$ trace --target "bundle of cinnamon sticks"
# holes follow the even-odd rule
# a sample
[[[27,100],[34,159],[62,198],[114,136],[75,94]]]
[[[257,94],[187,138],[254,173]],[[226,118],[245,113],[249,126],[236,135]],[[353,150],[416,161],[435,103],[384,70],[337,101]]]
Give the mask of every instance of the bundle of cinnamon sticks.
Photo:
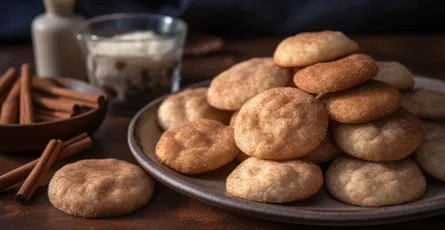
[[[21,66],[20,77],[15,68],[12,67],[7,70],[0,79],[0,124],[29,124],[37,122],[41,122],[52,121],[71,118],[91,109],[98,108],[103,105],[105,99],[103,95],[86,93],[76,91],[61,87],[49,81],[41,81],[33,80],[32,70],[29,64],[25,63]]]
[[[55,161],[64,159],[71,156],[84,151],[92,147],[92,141],[86,132],[81,134],[66,141],[51,139],[39,159],[34,160],[0,176],[0,191],[5,189],[24,180],[24,182],[20,188],[16,195],[16,202],[23,204],[27,204],[36,190],[42,183],[46,177],[47,173]]]

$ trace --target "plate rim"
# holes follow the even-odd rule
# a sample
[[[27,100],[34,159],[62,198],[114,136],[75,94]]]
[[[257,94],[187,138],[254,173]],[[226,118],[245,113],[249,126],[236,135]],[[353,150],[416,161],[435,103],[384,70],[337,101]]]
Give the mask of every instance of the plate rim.
[[[227,196],[222,196],[217,193],[200,189],[192,183],[173,176],[179,173],[172,170],[168,171],[160,168],[145,154],[136,140],[136,132],[138,123],[145,112],[158,104],[172,93],[160,97],[152,101],[142,108],[132,119],[129,125],[127,133],[127,139],[130,150],[137,161],[147,172],[159,181],[174,190],[182,194],[201,201],[210,205],[257,218],[291,223],[315,225],[325,225],[348,226],[385,224],[418,219],[439,215],[445,213],[445,198],[427,201],[420,203],[413,202],[392,206],[373,208],[367,210],[335,211],[311,210],[294,207],[296,209],[288,213],[288,206],[283,206],[272,204],[255,202]],[[185,89],[208,86],[211,80],[207,80],[183,87],[181,91]],[[445,82],[437,79],[418,76],[414,76],[416,81],[436,81],[444,84]]]

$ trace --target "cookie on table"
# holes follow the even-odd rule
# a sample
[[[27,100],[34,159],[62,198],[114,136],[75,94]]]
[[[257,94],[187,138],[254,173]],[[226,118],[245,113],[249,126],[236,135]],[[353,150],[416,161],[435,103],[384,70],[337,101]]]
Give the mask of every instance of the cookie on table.
[[[406,92],[402,94],[402,100],[401,105],[405,108],[413,113],[420,118],[427,119],[445,119],[445,93],[426,89],[414,89],[414,90]]]
[[[51,203],[56,208],[70,215],[91,218],[96,218],[125,215],[134,211],[145,205],[151,200],[154,190],[154,181],[147,173],[138,166],[129,163],[124,161],[113,159],[92,159],[88,160],[81,160],[67,165],[63,167],[55,173],[50,182],[48,188],[48,196]]]
[[[204,87],[203,88],[187,89],[181,92],[172,95],[166,98],[161,104],[158,110],[158,120],[161,127],[165,130],[179,126],[190,121],[201,119],[209,119],[219,121],[227,125],[231,116],[231,112],[217,109],[209,105],[207,101],[207,96],[208,88]]]
[[[332,123],[332,129],[333,137],[340,149],[354,157],[370,161],[386,161],[397,160],[405,157],[412,153],[422,142],[424,138],[424,131],[423,122],[411,113],[402,108],[390,115],[370,122],[359,124],[352,124]]]
[[[293,78],[295,84],[300,89],[313,94],[319,94],[339,91],[356,86],[370,79],[377,74],[378,70],[376,63],[370,56],[363,54],[353,54],[346,57],[333,61],[315,64],[302,69],[296,72]]]
[[[362,123],[378,119],[379,118],[384,117],[394,112],[399,108],[401,101],[401,94],[397,89],[385,83],[373,80],[370,80],[362,84],[352,88],[337,92],[324,94],[320,99],[328,110],[330,119],[343,123]]]
[[[418,163],[420,167],[430,175],[440,180],[445,181],[445,125],[431,122],[425,122],[425,138],[421,145],[412,153],[414,160]]]
[[[304,160],[316,163],[322,163],[327,162],[342,154],[342,152],[337,145],[334,140],[331,133],[328,130],[326,137],[320,145],[313,151],[300,158]]]
[[[234,127],[235,133],[235,141],[240,150],[250,156],[271,160],[287,160],[300,157],[312,151],[319,146],[326,136],[328,125],[328,116],[326,110],[322,104],[312,96],[299,89],[287,87],[281,87],[268,90],[257,95],[246,103],[243,106],[237,115]]]
[[[186,174],[198,174],[214,170],[223,166],[232,161],[240,151],[235,144],[233,130],[232,128],[216,121],[204,119],[190,122],[178,127],[165,131],[161,136],[156,146],[156,155],[160,160],[164,164],[176,171]]]
[[[326,185],[328,192],[336,199],[345,203],[359,206],[372,207],[388,206],[393,205],[400,204],[416,200],[422,197],[426,189],[426,180],[421,170],[413,160],[409,158],[402,159],[397,161],[381,162],[371,162],[358,159],[345,155],[337,158],[332,162],[325,175]]]
[[[208,93],[207,99],[210,105],[223,110],[236,111],[240,109],[243,104],[256,95],[261,92],[273,88],[287,86],[291,79],[291,70],[275,65],[272,58],[253,58],[237,64],[225,71],[221,73],[212,80]]]
[[[323,177],[321,169],[314,163],[298,160],[283,161],[279,162],[259,159],[252,157],[240,163],[228,177],[226,181],[226,190],[229,195],[240,198],[259,202],[276,203],[288,202],[305,199],[317,193],[323,183]]]
[[[280,42],[274,53],[274,60],[277,65],[285,67],[302,67],[312,65],[318,63],[332,60],[355,53],[360,49],[357,43],[351,40],[341,32],[331,31],[322,31],[320,32],[308,32],[300,33],[294,36],[289,37]]]
[[[398,62],[394,61],[385,62],[383,61],[377,61],[376,63],[378,67],[379,71],[377,75],[373,77],[373,79],[387,83],[391,85],[400,90],[411,90],[414,86],[414,78],[412,73],[402,64]]]

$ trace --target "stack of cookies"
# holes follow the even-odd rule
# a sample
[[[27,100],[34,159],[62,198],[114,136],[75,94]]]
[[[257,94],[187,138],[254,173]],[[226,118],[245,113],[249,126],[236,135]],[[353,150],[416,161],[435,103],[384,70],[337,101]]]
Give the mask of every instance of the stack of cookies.
[[[445,151],[433,154],[443,149],[445,128],[435,123],[427,123],[426,128],[421,118],[445,118],[445,111],[436,101],[445,99],[444,94],[423,90],[413,90],[414,79],[410,71],[399,62],[376,62],[368,55],[359,52],[359,45],[340,32],[323,31],[299,34],[285,39],[278,45],[272,58],[255,58],[236,64],[214,78],[209,88],[190,89],[168,97],[160,106],[158,113],[159,123],[165,130],[156,147],[156,154],[161,161],[176,171],[187,174],[204,173],[222,167],[236,158],[240,163],[227,178],[226,189],[229,195],[253,201],[278,203],[301,200],[316,194],[325,181],[327,189],[334,198],[345,203],[362,206],[388,206],[412,201],[421,197],[426,190],[426,180],[421,170],[410,156],[414,151],[414,157],[420,166],[430,174],[440,179],[445,180],[445,170],[440,167],[440,162],[445,163]],[[317,164],[332,161],[324,177],[321,169]]]

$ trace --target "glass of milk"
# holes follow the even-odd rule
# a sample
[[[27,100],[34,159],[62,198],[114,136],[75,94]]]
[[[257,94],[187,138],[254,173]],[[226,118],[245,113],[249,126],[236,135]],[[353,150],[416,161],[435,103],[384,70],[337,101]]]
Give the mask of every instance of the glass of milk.
[[[104,90],[107,95],[111,110],[116,113],[132,115],[153,99],[179,89],[180,79],[180,70],[184,44],[187,32],[187,26],[185,22],[179,19],[164,15],[148,14],[131,14],[115,14],[96,17],[89,20],[78,31],[76,37],[81,44],[85,54],[89,80],[94,85]]]

